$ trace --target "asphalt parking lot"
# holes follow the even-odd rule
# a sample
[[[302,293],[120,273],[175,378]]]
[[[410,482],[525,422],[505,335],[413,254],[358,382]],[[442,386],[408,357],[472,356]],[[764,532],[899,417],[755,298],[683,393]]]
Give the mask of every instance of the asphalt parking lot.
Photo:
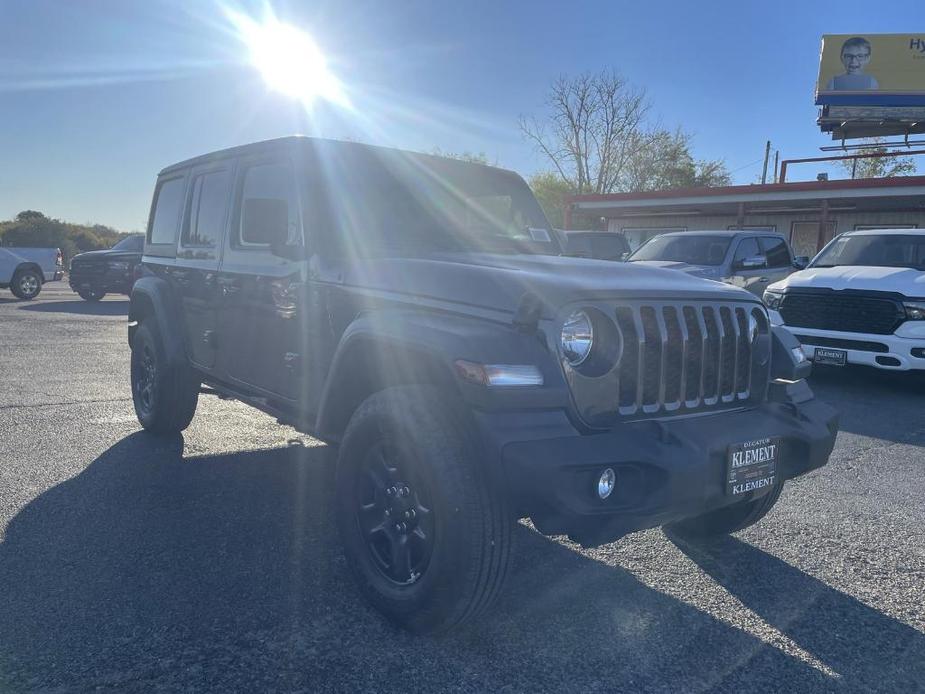
[[[325,488],[325,447],[238,403],[203,397],[194,423],[181,439],[159,440],[139,431],[130,400],[123,297],[87,305],[58,282],[31,303],[0,293],[0,691],[621,691],[917,691],[925,688],[925,448],[925,384],[905,377],[851,370],[818,373],[812,383],[818,395],[842,410],[842,429],[830,465],[790,484],[773,513],[755,528],[707,546],[687,547],[654,529],[593,551],[540,536],[526,526],[519,528],[517,561],[500,603],[489,618],[464,632],[440,638],[415,637],[394,630],[360,601],[340,554]]]

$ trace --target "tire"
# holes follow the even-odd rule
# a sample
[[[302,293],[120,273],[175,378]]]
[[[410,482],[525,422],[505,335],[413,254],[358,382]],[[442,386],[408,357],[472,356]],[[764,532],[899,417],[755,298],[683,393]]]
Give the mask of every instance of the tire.
[[[31,300],[38,296],[41,291],[42,285],[42,279],[40,273],[33,269],[28,268],[26,269],[18,270],[14,275],[11,282],[10,288],[12,292],[17,298],[25,300]]]
[[[176,434],[186,429],[192,420],[197,406],[200,382],[190,367],[168,364],[164,347],[155,325],[150,321],[144,321],[137,329],[133,338],[131,354],[131,387],[136,416],[144,429],[157,434]]]
[[[388,388],[369,397],[353,414],[339,448],[335,478],[336,517],[347,561],[361,590],[368,601],[396,625],[419,634],[447,631],[481,614],[499,594],[509,565],[514,521],[500,487],[490,483],[476,443],[468,436],[460,414],[452,410],[436,388],[420,386]]]
[[[85,288],[76,291],[82,299],[89,302],[98,302],[105,296],[105,292],[104,292],[90,288]]]
[[[687,540],[705,539],[729,534],[746,528],[758,522],[767,515],[777,502],[783,490],[783,484],[777,484],[772,491],[756,499],[732,505],[666,526],[666,530],[671,534]]]

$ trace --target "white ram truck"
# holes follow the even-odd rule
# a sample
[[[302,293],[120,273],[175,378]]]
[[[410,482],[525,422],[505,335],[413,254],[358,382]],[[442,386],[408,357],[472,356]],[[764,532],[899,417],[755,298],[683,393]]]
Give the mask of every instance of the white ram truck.
[[[50,281],[57,281],[63,279],[63,256],[59,248],[36,248],[0,247],[0,288],[9,288],[16,297],[27,300],[33,299],[39,294],[44,283]]]
[[[786,326],[801,343],[808,357],[816,363],[837,365],[860,364],[886,370],[907,371],[925,371],[925,229],[850,231],[837,236],[814,258],[807,268],[769,286],[762,296],[769,309],[772,324]]]

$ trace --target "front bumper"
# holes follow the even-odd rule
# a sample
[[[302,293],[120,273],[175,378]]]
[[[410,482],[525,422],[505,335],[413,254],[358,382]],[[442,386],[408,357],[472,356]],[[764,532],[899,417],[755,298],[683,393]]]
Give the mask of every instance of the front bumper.
[[[599,434],[571,435],[503,442],[500,451],[506,485],[520,513],[531,517],[537,529],[546,534],[565,534],[584,545],[600,545],[632,532],[696,516],[721,507],[753,499],[767,491],[763,490],[732,497],[725,494],[726,457],[729,445],[770,436],[782,438],[776,478],[782,482],[825,465],[832,450],[838,426],[836,410],[814,398],[804,381],[792,385],[774,384],[772,391],[778,399],[753,409],[625,423]],[[601,501],[595,493],[598,476],[606,466],[617,472],[617,488],[607,500]]]
[[[919,356],[925,348],[925,326],[922,321],[906,321],[892,334],[860,333],[785,326],[800,342],[808,358],[814,361],[816,348],[829,349],[845,350],[847,363],[894,371],[925,370],[925,357]],[[772,326],[783,325],[782,316],[776,311],[769,311]]]
[[[69,285],[74,292],[83,289],[90,289],[106,293],[130,294],[134,279],[132,271],[88,271],[80,268],[76,269],[72,267],[69,277]]]

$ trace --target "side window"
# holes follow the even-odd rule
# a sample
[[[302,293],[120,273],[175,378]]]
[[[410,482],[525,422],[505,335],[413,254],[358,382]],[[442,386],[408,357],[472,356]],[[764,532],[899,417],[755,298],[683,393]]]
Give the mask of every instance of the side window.
[[[215,249],[221,245],[227,204],[230,192],[231,179],[229,170],[222,170],[204,173],[197,176],[193,180],[190,204],[182,237],[182,246]]]
[[[746,259],[761,255],[757,239],[755,238],[747,238],[740,241],[735,254],[733,261],[732,269],[742,269],[742,262]]]
[[[247,224],[246,220],[252,217],[287,225],[287,244],[301,244],[298,202],[292,168],[287,163],[269,163],[250,166],[245,170],[242,184],[235,236],[238,245],[245,247],[268,246],[267,239],[259,225]]]
[[[626,243],[622,237],[614,233],[607,235],[599,235],[592,237],[593,258],[611,260],[620,260],[627,249]]]
[[[772,268],[789,267],[792,263],[786,243],[783,239],[774,237],[762,237],[762,243],[767,261],[767,267]]]
[[[181,208],[185,191],[185,178],[179,177],[162,181],[158,186],[155,196],[154,210],[150,227],[149,240],[150,244],[175,244]]]

